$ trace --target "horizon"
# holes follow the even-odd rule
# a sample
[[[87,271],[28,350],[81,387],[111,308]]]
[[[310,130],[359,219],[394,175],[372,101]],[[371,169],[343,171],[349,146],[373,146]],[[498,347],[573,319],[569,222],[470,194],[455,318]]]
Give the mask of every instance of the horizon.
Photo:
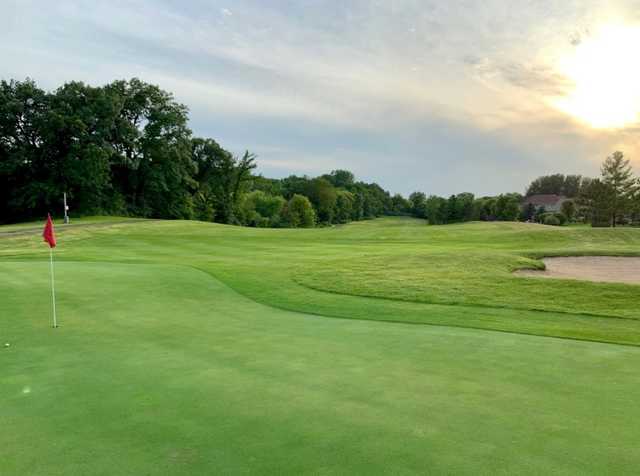
[[[405,196],[416,190],[443,196],[464,192],[485,196],[511,192],[523,193],[531,179],[550,173],[597,175],[603,159],[619,148],[633,162],[636,158],[640,95],[634,85],[640,80],[640,69],[632,63],[632,54],[640,45],[640,15],[629,0],[607,3],[545,1],[533,6],[518,2],[505,7],[495,0],[468,8],[459,3],[405,1],[391,5],[365,1],[342,5],[332,2],[297,3],[279,0],[266,6],[258,2],[193,2],[187,8],[176,2],[138,2],[82,8],[72,2],[44,3],[9,2],[0,21],[2,60],[0,79],[33,79],[47,91],[74,79],[98,86],[117,79],[136,77],[158,85],[190,108],[190,126],[196,135],[212,137],[224,147],[238,154],[246,149],[258,155],[258,173],[275,179],[291,175],[321,175],[335,169],[349,169],[359,178]]]

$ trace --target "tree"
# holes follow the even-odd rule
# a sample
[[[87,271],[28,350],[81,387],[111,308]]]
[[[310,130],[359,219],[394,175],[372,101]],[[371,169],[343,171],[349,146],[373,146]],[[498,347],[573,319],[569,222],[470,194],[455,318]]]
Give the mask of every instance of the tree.
[[[251,177],[249,182],[248,187],[250,191],[259,190],[274,196],[278,195],[283,196],[284,194],[282,183],[282,181],[278,179],[267,178],[260,175],[255,175]]]
[[[570,223],[572,221],[576,213],[576,206],[574,201],[572,200],[567,200],[562,203],[561,207],[561,211],[562,213],[567,219]]]
[[[37,88],[33,81],[0,81],[0,222],[10,222],[38,217],[47,212],[61,212],[63,192],[67,194],[73,211],[79,215],[90,213],[108,213],[165,218],[190,218],[227,223],[249,223],[256,226],[280,226],[280,211],[285,200],[290,211],[305,211],[293,217],[293,224],[309,226],[315,222],[315,211],[308,212],[299,197],[289,205],[295,195],[305,195],[317,209],[317,215],[322,223],[341,223],[388,214],[402,214],[424,206],[424,193],[420,203],[409,203],[400,195],[393,196],[376,183],[357,182],[349,170],[337,170],[318,178],[291,176],[281,180],[252,175],[256,157],[247,151],[239,158],[224,149],[214,139],[193,137],[188,125],[188,110],[168,92],[135,78],[96,87],[79,82],[69,82],[50,93]]]
[[[611,226],[615,227],[620,219],[625,213],[629,213],[632,199],[636,185],[636,180],[632,172],[628,159],[624,159],[623,152],[616,151],[612,156],[607,157],[601,168],[602,178],[603,183],[609,187],[609,191],[611,195],[609,200],[611,217],[610,218]]]
[[[457,195],[457,204],[458,208],[457,213],[460,221],[470,221],[474,219],[474,202],[475,198],[473,194],[469,193],[461,193]]]
[[[318,220],[322,223],[329,224],[333,222],[334,213],[337,199],[337,192],[334,186],[329,181],[322,177],[318,177],[309,182],[305,194],[313,205],[316,211]]]
[[[40,131],[43,146],[41,158],[47,165],[49,183],[52,194],[48,201],[60,203],[60,198],[65,191],[74,207],[92,213],[102,213],[109,208],[111,184],[109,138],[115,117],[115,111],[111,101],[102,88],[89,87],[79,82],[72,82],[64,85],[49,96],[49,103]]]
[[[336,223],[344,224],[350,221],[353,214],[353,210],[355,201],[355,197],[351,192],[344,190],[336,190],[337,195],[334,215],[334,219]]]
[[[339,188],[343,188],[349,190],[353,186],[355,178],[353,173],[349,171],[345,170],[334,170],[330,173],[321,177],[329,181],[334,187]]]
[[[582,185],[584,178],[580,175],[566,175],[561,195],[563,195],[569,198],[574,198],[579,196]]]
[[[460,220],[458,202],[457,195],[451,195],[448,199],[446,204],[445,219],[445,223],[454,223]]]
[[[243,198],[241,206],[238,214],[241,222],[246,225],[260,227],[276,227],[280,225],[282,218],[281,216],[286,203],[285,199],[280,196],[274,196],[258,190],[246,194]]]
[[[112,185],[133,214],[169,218],[190,218],[193,214],[193,192],[197,185],[193,177],[195,170],[191,154],[191,130],[187,127],[188,109],[174,100],[173,95],[157,87],[135,78],[129,81],[117,81],[106,86],[105,93],[110,96],[117,111],[110,139],[114,153],[111,160]]]
[[[475,219],[485,221],[492,221],[496,220],[496,197],[483,197],[475,200],[474,203],[474,210],[473,214]]]
[[[579,195],[583,179],[581,175],[572,175],[554,174],[539,177],[530,183],[526,192],[526,196],[529,196],[539,194],[549,194],[562,195],[571,198],[577,197]]]
[[[411,203],[400,194],[396,194],[391,197],[391,208],[390,212],[394,215],[405,215],[410,213],[411,207]]]
[[[52,200],[56,192],[48,178],[51,165],[44,160],[45,150],[42,139],[41,130],[44,124],[49,102],[49,96],[30,79],[23,82],[13,81],[0,81],[0,222],[10,222],[20,219],[26,219],[35,217],[38,210],[51,210]]]
[[[410,210],[412,215],[418,218],[426,218],[426,197],[424,193],[420,192],[414,192],[409,196]]]
[[[528,203],[523,209],[521,213],[521,220],[524,221],[528,222],[534,220],[535,215],[536,213],[536,209],[534,204],[532,203]]]
[[[312,205],[308,198],[302,195],[295,194],[288,202],[283,212],[283,217],[286,224],[291,227],[296,228],[309,228],[315,226],[316,215]]]
[[[447,200],[441,197],[436,196],[432,195],[426,201],[425,207],[426,209],[426,217],[430,225],[446,224],[448,216],[447,215]]]
[[[632,204],[631,208],[632,214],[632,224],[636,225],[640,224],[640,178],[638,178],[636,182],[636,187],[632,199]]]
[[[582,190],[579,200],[580,206],[585,212],[587,219],[589,219],[593,227],[607,227],[612,225],[611,219],[613,212],[613,204],[612,199],[615,194],[610,185],[599,179],[594,179],[589,181]]]
[[[285,199],[289,200],[291,198],[296,194],[302,195],[306,194],[309,186],[310,178],[306,176],[301,177],[294,175],[292,175],[281,180],[282,193]]]
[[[502,194],[497,197],[496,204],[496,218],[501,221],[516,221],[520,213],[520,205],[522,197],[518,194],[512,194]]]
[[[243,187],[251,178],[251,172],[255,167],[255,156],[246,151],[242,158],[238,159],[218,145],[213,139],[194,138],[191,142],[191,157],[197,168],[195,178],[198,184],[198,192],[204,202],[208,204],[215,211],[214,220],[223,223],[237,223],[236,212],[244,191]]]

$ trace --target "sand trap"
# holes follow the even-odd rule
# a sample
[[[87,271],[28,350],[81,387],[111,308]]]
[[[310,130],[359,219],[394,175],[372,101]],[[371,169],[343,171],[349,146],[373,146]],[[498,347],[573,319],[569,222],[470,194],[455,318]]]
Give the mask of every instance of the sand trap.
[[[546,271],[526,270],[520,270],[515,272],[518,276],[584,280],[598,282],[612,282],[632,284],[640,284],[640,257],[558,257],[542,259],[546,266]]]

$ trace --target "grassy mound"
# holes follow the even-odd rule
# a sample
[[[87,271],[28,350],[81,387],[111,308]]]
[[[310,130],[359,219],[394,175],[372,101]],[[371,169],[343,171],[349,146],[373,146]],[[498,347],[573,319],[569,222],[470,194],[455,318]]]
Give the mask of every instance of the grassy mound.
[[[220,279],[242,294],[261,303],[283,309],[335,317],[460,326],[541,335],[633,344],[640,344],[640,294],[637,286],[572,281],[528,279],[511,275],[514,268],[539,266],[540,262],[532,258],[549,255],[602,254],[634,254],[640,252],[640,229],[616,229],[563,228],[511,223],[476,223],[429,228],[420,220],[396,218],[356,223],[335,228],[304,230],[252,229],[195,222],[167,221],[126,221],[119,219],[107,227],[103,220],[89,219],[87,226],[59,227],[61,236],[58,259],[192,265]],[[1,238],[0,259],[43,259],[46,254],[37,232]]]

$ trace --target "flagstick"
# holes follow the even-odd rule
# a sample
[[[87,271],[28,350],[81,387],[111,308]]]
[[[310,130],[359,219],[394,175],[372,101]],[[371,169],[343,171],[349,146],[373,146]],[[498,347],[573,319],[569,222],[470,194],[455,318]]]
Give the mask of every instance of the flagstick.
[[[52,301],[53,317],[53,328],[57,328],[56,306],[55,293],[54,275],[53,254],[53,248],[50,247],[50,264],[51,286]]]

